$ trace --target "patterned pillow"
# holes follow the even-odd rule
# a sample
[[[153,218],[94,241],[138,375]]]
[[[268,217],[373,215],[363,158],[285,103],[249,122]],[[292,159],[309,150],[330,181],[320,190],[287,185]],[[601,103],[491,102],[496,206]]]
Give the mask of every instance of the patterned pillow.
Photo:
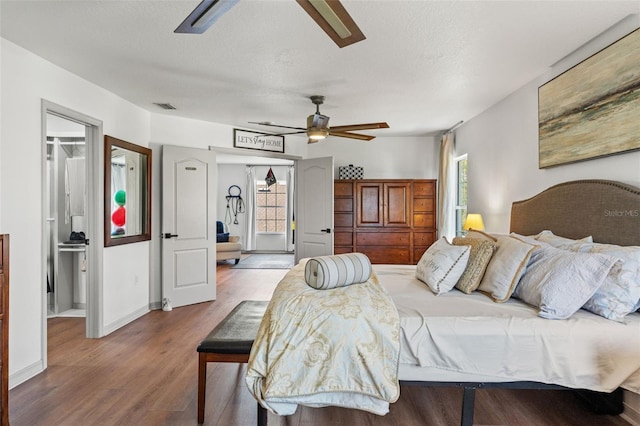
[[[491,259],[479,286],[478,290],[490,296],[494,302],[506,302],[510,297],[523,274],[530,257],[536,246],[519,240],[513,237],[506,235],[502,235],[497,237],[497,246],[494,254]]]
[[[465,238],[455,237],[452,244],[459,246],[464,245],[470,246],[470,254],[468,263],[466,268],[455,287],[468,295],[477,289],[496,248],[496,244],[492,241],[482,239],[470,238]]]
[[[305,279],[308,285],[316,289],[323,290],[347,286],[353,284],[365,282],[370,278],[372,271],[370,260],[365,254],[359,253],[349,253],[339,255],[315,257],[308,260],[305,266]]]
[[[456,284],[464,272],[469,259],[470,246],[457,246],[449,244],[447,240],[443,237],[430,246],[425,252],[416,267],[416,278],[426,283],[432,291],[437,295],[450,291]]]
[[[601,254],[580,253],[564,250],[542,243],[541,247],[535,250],[525,272],[516,289],[513,296],[539,308],[539,316],[550,319],[564,319],[568,318],[581,308],[594,294],[603,283],[613,265],[617,262],[617,258]]]

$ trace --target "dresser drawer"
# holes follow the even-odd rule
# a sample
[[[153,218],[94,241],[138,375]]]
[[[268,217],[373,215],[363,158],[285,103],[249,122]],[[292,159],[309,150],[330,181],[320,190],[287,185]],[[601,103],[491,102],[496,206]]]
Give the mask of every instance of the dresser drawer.
[[[414,182],[413,187],[413,195],[416,196],[431,196],[431,197],[435,196],[435,182]]]
[[[408,246],[410,242],[410,232],[382,232],[378,233],[368,232],[363,232],[361,233],[357,233],[356,238],[356,242],[359,249],[362,246]]]
[[[434,214],[430,213],[414,213],[413,219],[413,223],[414,227],[427,228],[435,228],[435,219]]]
[[[418,198],[413,200],[413,211],[416,212],[433,212],[434,208],[433,198]]]
[[[353,196],[353,186],[352,182],[334,182],[334,197],[343,196]]]
[[[352,246],[353,244],[353,233],[351,232],[344,232],[336,231],[334,235],[334,245],[337,246]]]
[[[339,198],[334,200],[334,211],[337,212],[352,212],[353,210],[353,199],[351,198]]]
[[[345,213],[335,212],[334,215],[334,227],[352,227],[353,225],[353,214],[351,213]]]
[[[370,246],[368,247],[359,247],[358,251],[366,254],[369,258],[372,264],[410,264],[410,252],[408,248],[394,247],[374,247]]]
[[[414,232],[414,246],[423,246],[427,247],[434,243],[435,241],[435,232]]]

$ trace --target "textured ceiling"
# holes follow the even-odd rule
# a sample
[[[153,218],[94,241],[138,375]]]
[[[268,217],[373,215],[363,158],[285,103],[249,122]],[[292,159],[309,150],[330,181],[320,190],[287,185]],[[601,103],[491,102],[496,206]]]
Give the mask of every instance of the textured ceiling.
[[[462,120],[468,120],[544,72],[548,67],[628,15],[640,12],[639,1],[342,1],[367,38],[362,42],[339,49],[294,0],[242,0],[202,35],[176,34],[172,32],[200,1],[93,0],[75,1],[0,1],[0,33],[5,38],[90,81],[150,111],[254,129],[266,130],[247,121],[266,121],[293,126],[305,126],[306,116],[315,111],[307,96],[319,94],[327,97],[320,111],[330,116],[332,125],[387,121],[392,128],[362,132],[382,136],[414,136],[434,134]],[[169,102],[179,109],[165,112],[152,103]]]

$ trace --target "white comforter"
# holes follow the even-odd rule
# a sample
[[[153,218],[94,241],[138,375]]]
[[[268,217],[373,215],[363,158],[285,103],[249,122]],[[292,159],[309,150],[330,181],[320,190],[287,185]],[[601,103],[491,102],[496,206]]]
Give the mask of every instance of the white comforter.
[[[262,321],[250,355],[246,378],[247,385],[254,396],[265,408],[279,415],[294,414],[298,404],[317,407],[330,405],[361,409],[381,415],[388,413],[389,402],[395,402],[399,396],[398,365],[400,347],[398,314],[392,301],[374,274],[368,282],[329,290],[316,290],[307,285],[304,278],[304,262],[300,262],[284,277],[275,290]]]
[[[401,265],[373,265],[380,281],[391,296],[400,314],[402,342],[400,380],[441,381],[484,381],[488,382],[529,381],[562,385],[567,387],[609,392],[620,386],[640,394],[640,313],[629,314],[624,324],[609,320],[583,310],[579,311],[567,320],[551,320],[538,317],[536,309],[516,299],[498,304],[480,293],[465,294],[456,290],[436,296],[422,283],[415,278],[415,266]]]

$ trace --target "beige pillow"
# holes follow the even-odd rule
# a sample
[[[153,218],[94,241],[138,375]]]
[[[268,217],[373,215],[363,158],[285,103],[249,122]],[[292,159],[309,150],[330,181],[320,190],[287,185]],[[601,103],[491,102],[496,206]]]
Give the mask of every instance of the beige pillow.
[[[466,268],[455,287],[468,295],[477,289],[496,248],[495,242],[483,239],[473,238],[468,237],[464,238],[457,237],[453,239],[453,244],[457,246],[466,245],[470,246],[470,257]]]
[[[454,287],[465,270],[469,257],[470,248],[467,246],[457,246],[449,244],[446,238],[442,237],[429,247],[425,252],[416,266],[416,278],[427,284],[434,294],[438,295],[449,291]]]
[[[479,287],[478,290],[490,296],[496,302],[504,302],[509,299],[525,270],[530,256],[537,246],[526,243],[510,236],[505,235],[497,237],[497,246],[495,252],[488,265]]]
[[[592,236],[588,236],[581,239],[571,239],[555,235],[549,230],[545,230],[534,236],[535,240],[541,241],[546,243],[556,248],[577,251],[573,249],[577,245],[593,242]]]
[[[466,236],[468,238],[473,238],[486,240],[496,242],[499,240],[494,236],[489,234],[482,231],[472,229],[470,230],[469,230]]]

